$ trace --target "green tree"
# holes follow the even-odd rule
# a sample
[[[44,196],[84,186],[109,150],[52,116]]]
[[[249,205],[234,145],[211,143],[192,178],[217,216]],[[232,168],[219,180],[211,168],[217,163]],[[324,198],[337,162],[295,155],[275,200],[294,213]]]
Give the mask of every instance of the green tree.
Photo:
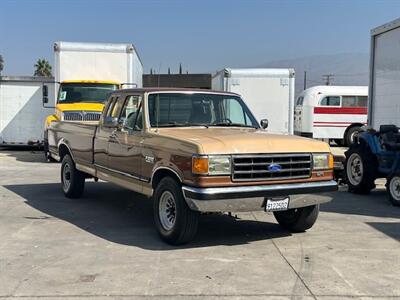
[[[52,77],[52,67],[49,62],[45,59],[38,59],[35,65],[34,64],[35,69],[34,76]]]

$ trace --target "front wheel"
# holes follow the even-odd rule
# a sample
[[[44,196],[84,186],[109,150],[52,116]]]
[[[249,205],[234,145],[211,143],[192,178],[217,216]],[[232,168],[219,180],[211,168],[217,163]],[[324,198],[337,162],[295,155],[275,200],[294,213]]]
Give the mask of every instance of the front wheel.
[[[319,205],[310,206],[299,208],[290,209],[286,211],[278,211],[273,213],[280,226],[284,228],[293,232],[301,232],[305,231],[309,229],[313,226],[317,219],[319,214]]]
[[[396,173],[398,174],[394,174],[388,177],[386,186],[390,202],[395,206],[400,206],[400,173]]]
[[[349,192],[353,192],[359,194],[368,194],[375,186],[374,182],[376,177],[378,163],[376,157],[372,153],[367,145],[363,142],[358,144],[352,144],[349,149],[349,150],[344,153],[346,157],[344,170],[345,172],[345,180],[348,185]]]
[[[193,239],[197,231],[199,217],[199,213],[190,209],[187,204],[183,196],[181,186],[177,181],[170,177],[164,177],[157,186],[154,193],[154,215],[156,228],[161,238],[169,244],[176,245],[187,243]]]
[[[85,179],[85,174],[80,171],[76,169],[75,165],[70,155],[66,154],[63,158],[61,168],[61,178],[62,188],[64,193],[66,197],[71,198],[80,198],[83,193],[84,189]]]

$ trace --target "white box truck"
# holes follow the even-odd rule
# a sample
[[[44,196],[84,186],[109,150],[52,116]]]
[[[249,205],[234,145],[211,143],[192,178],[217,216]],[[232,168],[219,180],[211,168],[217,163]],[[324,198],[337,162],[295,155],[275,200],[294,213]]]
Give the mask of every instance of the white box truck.
[[[40,145],[43,140],[43,125],[42,120],[55,109],[51,108],[46,108],[41,104],[45,89],[49,95],[54,95],[55,85],[54,78],[35,77],[25,76],[2,76],[0,79],[0,146],[13,146]],[[54,106],[54,97],[49,96],[48,99]]]
[[[250,68],[240,69],[225,68],[212,76],[212,89],[233,92],[241,95],[246,103],[259,121],[267,118],[269,122],[268,131],[274,133],[286,133],[293,134],[294,103],[295,73],[293,69]]]
[[[143,65],[134,46],[130,44],[79,43],[73,42],[56,42],[54,45],[55,63],[55,79],[57,83],[56,93],[55,97],[56,101],[55,111],[45,119],[44,134],[44,148],[45,154],[49,159],[48,144],[48,137],[47,130],[52,122],[61,120],[66,121],[91,122],[99,120],[105,102],[108,94],[112,91],[117,89],[131,87],[142,87]]]
[[[400,127],[400,17],[399,19],[376,28],[371,31],[371,48],[369,94],[368,125],[378,130],[380,125],[391,124]]]

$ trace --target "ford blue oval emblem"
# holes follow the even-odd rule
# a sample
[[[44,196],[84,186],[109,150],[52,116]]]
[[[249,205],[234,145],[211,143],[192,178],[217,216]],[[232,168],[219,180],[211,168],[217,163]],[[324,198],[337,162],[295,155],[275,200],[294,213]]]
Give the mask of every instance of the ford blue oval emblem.
[[[281,165],[277,164],[273,164],[273,163],[268,166],[268,171],[273,172],[277,172],[281,171],[282,168]]]

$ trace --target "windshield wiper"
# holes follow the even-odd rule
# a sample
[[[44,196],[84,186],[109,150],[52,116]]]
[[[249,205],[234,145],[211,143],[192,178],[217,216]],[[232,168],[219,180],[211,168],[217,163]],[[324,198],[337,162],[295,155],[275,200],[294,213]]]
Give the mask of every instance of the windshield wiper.
[[[247,125],[239,123],[219,122],[221,123],[216,123],[208,125],[210,126],[222,126],[231,127],[229,126],[234,127],[241,127],[252,128],[257,129],[257,127],[252,125]]]

